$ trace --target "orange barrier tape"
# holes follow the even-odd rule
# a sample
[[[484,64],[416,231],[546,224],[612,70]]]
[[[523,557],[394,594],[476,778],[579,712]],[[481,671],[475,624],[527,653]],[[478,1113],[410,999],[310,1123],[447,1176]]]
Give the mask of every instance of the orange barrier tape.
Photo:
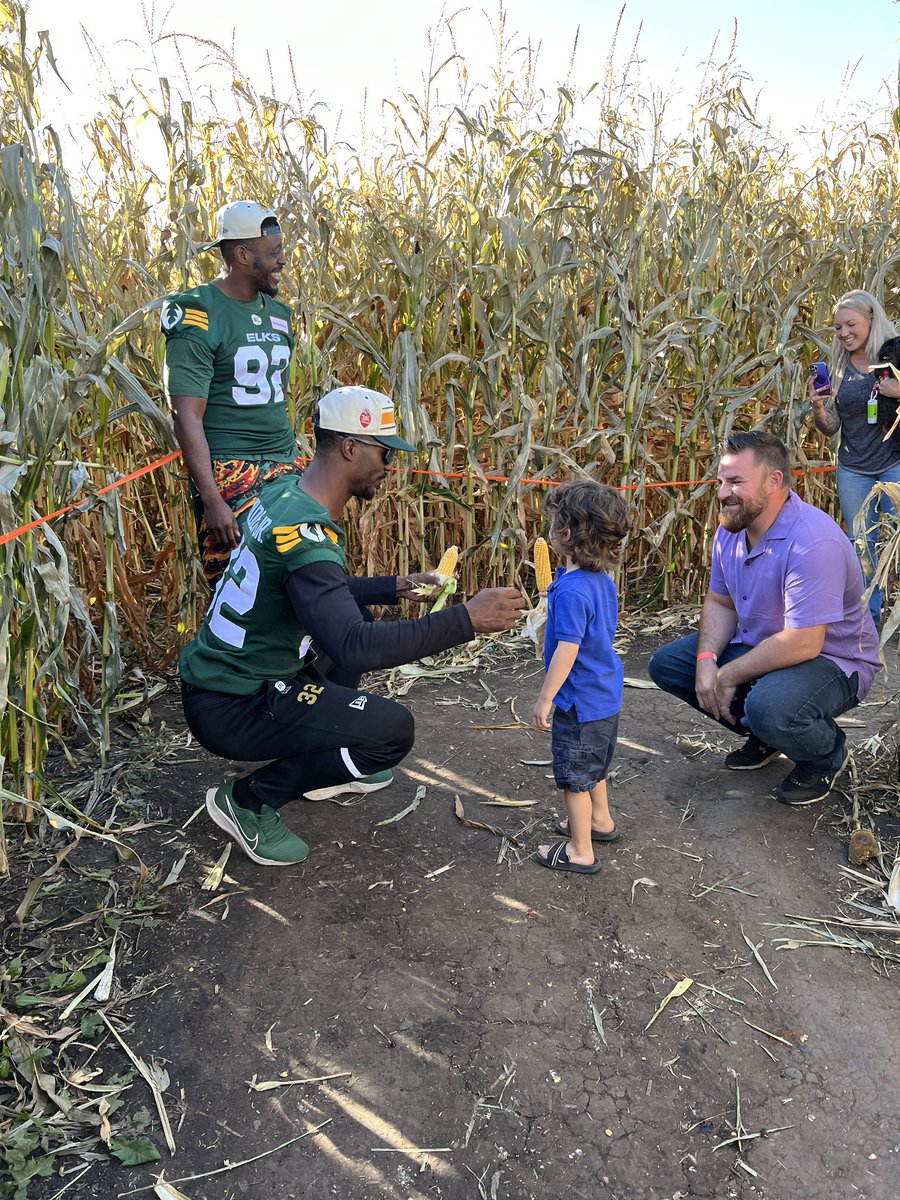
[[[180,457],[181,451],[173,451],[167,455],[136,470],[116,481],[97,490],[96,495],[102,495],[138,478]],[[42,525],[60,516],[77,509],[85,502],[79,501],[40,518],[0,536],[0,546],[5,544]]]
[[[181,450],[176,450],[97,490],[96,495],[101,495],[120,487],[170,463],[181,456]],[[0,546],[16,539],[24,534],[65,514],[79,509],[85,502],[81,501],[69,505],[0,536]],[[476,479],[488,482],[511,482],[511,477],[491,475],[476,476],[469,472],[437,471],[413,468],[410,474],[433,476],[450,479]],[[700,480],[674,481],[654,481],[624,485],[614,485],[616,490],[636,490],[643,488],[689,487],[715,482],[715,477]],[[792,471],[795,476],[806,474],[830,472],[835,470],[834,464],[806,469],[799,468]],[[531,484],[541,486],[560,486],[560,481],[545,479],[524,478],[519,480],[519,484]],[[400,472],[407,468],[397,467],[393,471]]]

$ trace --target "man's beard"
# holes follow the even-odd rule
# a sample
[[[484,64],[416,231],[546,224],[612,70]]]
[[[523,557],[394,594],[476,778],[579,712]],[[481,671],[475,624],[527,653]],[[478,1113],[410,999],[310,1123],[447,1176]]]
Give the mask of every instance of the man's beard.
[[[254,256],[253,262],[253,266],[255,274],[254,281],[258,293],[265,294],[273,297],[277,295],[278,291],[278,285],[272,285],[269,281],[269,274],[265,270],[261,258]]]
[[[747,529],[766,508],[767,499],[758,495],[754,500],[748,500],[733,502],[728,505],[720,503],[719,523],[729,532],[736,533]]]

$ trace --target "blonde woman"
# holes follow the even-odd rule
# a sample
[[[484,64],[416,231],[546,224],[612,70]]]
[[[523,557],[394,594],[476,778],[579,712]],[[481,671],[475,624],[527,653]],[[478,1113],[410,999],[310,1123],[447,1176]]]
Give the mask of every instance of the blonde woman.
[[[874,569],[881,513],[893,510],[888,500],[870,501],[865,514],[865,541],[856,538],[855,521],[876,481],[900,483],[900,440],[884,440],[882,421],[868,422],[868,404],[875,381],[869,371],[883,342],[897,334],[878,300],[867,291],[853,290],[840,297],[831,312],[834,335],[830,356],[831,387],[816,389],[811,381],[809,387],[814,424],[829,437],[841,431],[837,468],[838,499],[844,523],[861,559],[867,583],[871,580]],[[900,385],[892,376],[875,384],[881,396],[896,402],[900,395]],[[881,621],[881,589],[876,589],[869,602],[876,625]]]

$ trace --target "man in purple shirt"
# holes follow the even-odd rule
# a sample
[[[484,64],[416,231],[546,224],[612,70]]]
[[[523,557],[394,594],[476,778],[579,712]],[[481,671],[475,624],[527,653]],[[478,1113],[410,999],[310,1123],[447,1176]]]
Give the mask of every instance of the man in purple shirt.
[[[744,745],[725,756],[725,767],[734,770],[756,770],[782,753],[796,764],[777,790],[777,799],[788,805],[809,804],[826,796],[849,759],[844,735],[834,719],[864,698],[880,665],[877,634],[868,607],[862,603],[864,584],[860,564],[847,537],[829,516],[803,501],[789,489],[790,461],[786,447],[770,433],[746,432],[730,436],[718,468],[720,523],[714,541],[710,587],[701,612],[699,632],[660,648],[651,658],[648,670],[655,683],[732,730],[750,733]]]

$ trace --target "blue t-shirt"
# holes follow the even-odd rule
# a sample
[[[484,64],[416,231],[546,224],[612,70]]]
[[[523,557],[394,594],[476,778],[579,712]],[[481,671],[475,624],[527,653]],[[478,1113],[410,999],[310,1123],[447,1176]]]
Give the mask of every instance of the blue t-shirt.
[[[566,570],[560,568],[548,592],[548,614],[545,635],[545,669],[549,664],[559,641],[579,644],[579,652],[567,679],[555,697],[554,706],[567,712],[574,707],[579,723],[615,716],[622,707],[624,670],[622,661],[612,647],[617,624],[618,607],[615,583],[606,571]]]

